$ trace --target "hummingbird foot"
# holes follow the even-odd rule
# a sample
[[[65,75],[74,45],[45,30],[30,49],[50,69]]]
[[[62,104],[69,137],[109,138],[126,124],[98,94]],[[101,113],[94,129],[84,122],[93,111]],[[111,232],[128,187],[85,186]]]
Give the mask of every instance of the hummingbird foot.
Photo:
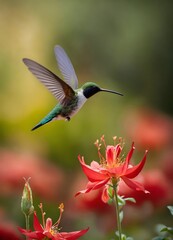
[[[68,116],[66,117],[66,121],[70,121],[71,118]]]

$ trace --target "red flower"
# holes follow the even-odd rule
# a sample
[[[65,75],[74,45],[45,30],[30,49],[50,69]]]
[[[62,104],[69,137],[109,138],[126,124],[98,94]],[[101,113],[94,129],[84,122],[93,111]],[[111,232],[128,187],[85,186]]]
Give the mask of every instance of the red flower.
[[[1,220],[0,221],[0,239],[5,240],[5,239],[12,240],[22,240],[18,233],[17,233],[15,224],[10,222],[5,222],[7,221],[3,219]]]
[[[172,136],[173,127],[173,123],[172,119],[167,116],[160,113],[152,110],[150,109],[143,108],[138,110],[134,111],[131,110],[130,114],[131,115],[127,114],[128,116],[125,123],[126,131],[130,137],[130,138],[134,139],[135,143],[140,147],[144,148],[157,149],[155,150],[162,148],[167,145],[171,142]]]
[[[100,159],[100,165],[97,161],[92,161],[90,166],[85,164],[84,157],[78,157],[81,164],[83,170],[89,181],[85,189],[77,193],[76,196],[82,193],[87,193],[93,190],[99,189],[104,186],[102,194],[102,201],[107,202],[109,198],[108,188],[116,182],[118,184],[119,180],[123,180],[129,187],[135,190],[140,190],[146,193],[149,193],[145,189],[142,184],[131,179],[136,177],[141,171],[145,163],[147,150],[141,162],[135,166],[130,165],[130,161],[132,157],[134,149],[135,149],[133,144],[126,158],[120,157],[122,151],[122,147],[120,143],[114,146],[106,146],[104,139],[104,136],[100,139],[104,142],[106,149],[106,158],[103,157],[100,152],[100,148],[101,144],[97,140],[96,145],[98,148],[98,152]]]
[[[41,225],[38,218],[36,214],[36,212],[34,212],[34,220],[33,222],[35,231],[27,230],[18,227],[19,231],[30,239],[37,239],[41,240],[46,238],[56,240],[67,240],[65,239],[71,240],[75,240],[82,236],[83,235],[88,231],[88,228],[83,230],[71,232],[60,232],[59,229],[59,224],[64,210],[64,206],[62,203],[59,208],[60,210],[60,214],[59,218],[55,224],[53,226],[52,221],[52,219],[51,218],[47,218],[46,223],[44,217],[45,213],[44,213],[42,208],[42,204],[40,204],[40,208],[42,212],[43,225]]]
[[[4,150],[0,150],[0,160],[1,158],[0,165],[0,195],[4,195],[15,194],[20,191],[23,187],[23,179],[24,175],[27,178],[31,177],[32,181],[32,188],[35,193],[39,196],[43,197],[47,200],[57,201],[59,191],[52,191],[52,189],[60,189],[60,187],[64,177],[62,170],[45,160],[40,158],[38,158],[29,154],[21,154]]]
[[[164,174],[160,169],[151,169],[142,174],[141,179],[145,188],[149,190],[150,194],[147,194],[147,195],[142,192],[138,192],[138,193],[132,189],[127,188],[123,182],[120,185],[120,195],[122,195],[125,197],[131,197],[135,198],[136,202],[135,206],[143,204],[145,202],[149,202],[153,205],[151,206],[159,207],[167,205],[171,203],[172,199],[172,191],[170,191],[172,185]]]

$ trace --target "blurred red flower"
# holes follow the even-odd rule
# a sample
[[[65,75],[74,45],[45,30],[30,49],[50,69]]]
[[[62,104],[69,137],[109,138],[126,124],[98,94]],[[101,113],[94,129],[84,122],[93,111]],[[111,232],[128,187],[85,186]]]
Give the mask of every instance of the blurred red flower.
[[[136,206],[143,204],[145,202],[150,202],[153,206],[157,207],[164,206],[170,202],[172,198],[171,187],[172,189],[172,187],[163,173],[160,169],[153,169],[147,171],[142,174],[141,175],[139,180],[142,182],[144,187],[151,193],[149,194],[145,194],[142,192],[137,192],[132,189],[128,188],[122,181],[120,184],[119,193],[124,196],[127,197],[131,197],[135,198],[136,202]]]
[[[90,166],[85,164],[84,157],[81,158],[80,155],[78,158],[81,164],[83,170],[89,181],[88,182],[85,189],[77,193],[76,196],[82,193],[87,193],[93,190],[99,189],[104,187],[102,194],[102,200],[105,202],[109,201],[108,186],[113,184],[112,181],[118,182],[121,178],[130,188],[147,193],[147,192],[141,183],[131,180],[136,177],[141,171],[144,165],[146,160],[146,156],[147,152],[145,154],[141,162],[135,166],[130,165],[130,161],[132,157],[134,148],[133,144],[130,151],[125,159],[121,156],[122,148],[120,144],[113,146],[106,146],[106,156],[105,158],[101,155],[100,150],[100,146],[98,143],[98,151],[100,158],[100,165],[97,161],[92,161]],[[103,136],[102,139],[104,142]]]
[[[101,199],[103,189],[98,189],[98,191],[91,191],[90,194],[86,195],[81,194],[78,198],[77,200],[73,198],[69,198],[68,205],[68,207],[70,211],[74,211],[74,208],[76,213],[87,212],[93,212],[100,215],[106,213],[113,210],[110,209],[112,209],[111,206],[103,202]],[[84,177],[80,175],[78,176],[75,175],[75,180],[74,184],[71,188],[72,192],[71,190],[70,195],[74,196],[74,195],[80,187],[81,188],[85,183],[86,185],[86,179],[84,179]]]
[[[0,239],[5,240],[21,240],[21,238],[18,233],[17,234],[16,228],[12,223],[2,222],[0,220]]]
[[[135,143],[139,146],[143,148],[157,149],[162,148],[171,141],[173,129],[173,120],[164,115],[155,111],[144,108],[139,110],[133,111],[132,110],[130,114],[127,114],[126,121],[125,120],[126,128],[126,132]]]
[[[166,149],[165,153],[163,153],[162,157],[161,155],[160,163],[160,167],[165,175],[165,177],[169,180],[170,184],[173,184],[173,146],[170,146],[170,148]],[[173,189],[172,191],[172,197],[173,195]]]
[[[83,235],[87,232],[89,228],[83,230],[71,232],[60,232],[60,230],[59,226],[63,211],[64,211],[64,205],[62,204],[61,203],[59,208],[60,210],[60,215],[57,221],[53,226],[52,221],[52,219],[51,218],[47,218],[45,222],[44,215],[45,215],[42,209],[42,205],[41,203],[40,207],[42,211],[42,215],[43,225],[41,225],[38,218],[36,214],[36,212],[34,212],[34,218],[33,222],[34,226],[34,231],[28,230],[30,231],[20,228],[19,226],[18,228],[20,232],[31,239],[37,239],[41,240],[46,239],[60,240],[64,240],[68,239],[69,240],[73,240],[77,239]]]
[[[35,193],[46,199],[51,200],[56,200],[59,195],[59,189],[61,184],[63,180],[63,174],[61,170],[47,162],[34,156],[26,154],[21,154],[4,150],[0,150],[0,157],[1,158],[0,165],[0,194],[7,195],[15,193],[23,188],[23,177],[27,178],[31,177],[32,181],[32,188]],[[56,191],[52,191],[52,189],[56,189]]]
[[[0,239],[5,240],[21,240],[21,237],[19,235],[18,231],[17,231],[15,223],[13,221],[9,220],[7,215],[4,209],[2,208],[0,208]]]

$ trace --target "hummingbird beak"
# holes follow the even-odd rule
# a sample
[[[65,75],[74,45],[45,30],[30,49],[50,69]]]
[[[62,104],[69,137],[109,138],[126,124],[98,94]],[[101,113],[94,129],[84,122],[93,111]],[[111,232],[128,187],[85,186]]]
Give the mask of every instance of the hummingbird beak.
[[[101,88],[100,91],[107,92],[115,94],[122,96],[124,95],[120,93],[112,90],[104,89]]]

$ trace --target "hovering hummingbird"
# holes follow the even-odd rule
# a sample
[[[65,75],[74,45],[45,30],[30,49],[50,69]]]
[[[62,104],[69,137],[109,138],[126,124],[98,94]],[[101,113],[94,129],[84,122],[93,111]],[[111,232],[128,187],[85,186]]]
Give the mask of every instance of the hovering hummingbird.
[[[55,50],[55,54],[56,58],[60,71],[64,78],[64,81],[52,72],[43,66],[36,62],[32,60],[25,58],[23,60],[24,63],[28,68],[45,86],[55,97],[59,102],[36,126],[31,129],[34,130],[51,121],[55,119],[59,120],[64,119],[69,121],[73,115],[77,113],[86,101],[89,98],[95,94],[102,91],[117,94],[122,96],[122,94],[115,91],[110,90],[101,88],[96,84],[92,82],[88,82],[84,84],[81,88],[78,88],[78,80],[75,71],[69,58],[61,46],[57,45],[54,50]]]

